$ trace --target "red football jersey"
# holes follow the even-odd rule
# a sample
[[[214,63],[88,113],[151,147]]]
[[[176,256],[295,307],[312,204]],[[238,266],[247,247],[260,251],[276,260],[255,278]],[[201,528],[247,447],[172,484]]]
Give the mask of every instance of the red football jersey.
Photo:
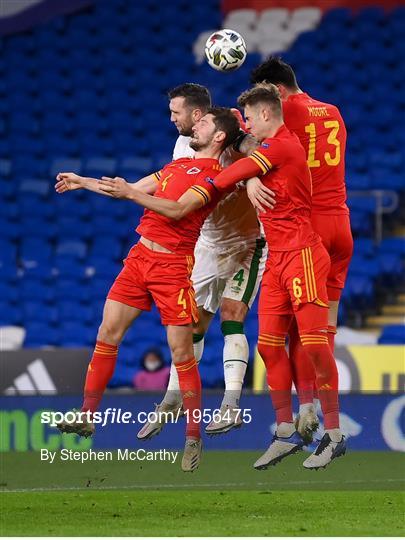
[[[274,209],[259,214],[259,216],[264,228],[270,251],[286,251],[303,248],[314,244],[319,241],[318,235],[313,231],[311,223],[311,176],[307,164],[304,150],[297,136],[290,132],[284,124],[272,138],[265,139],[257,150],[250,155],[248,159],[254,160],[263,172],[262,183],[275,193],[276,204]]]
[[[218,160],[207,158],[181,158],[170,163],[155,175],[159,184],[154,196],[176,201],[188,190],[192,190],[195,195],[203,200],[204,206],[177,221],[161,215],[153,211],[146,209],[136,230],[141,235],[150,240],[154,241],[173,252],[179,254],[192,255],[203,224],[206,218],[211,212],[221,197],[211,182],[221,169]]]
[[[307,162],[311,172],[313,189],[312,198],[312,213],[335,214],[349,214],[346,202],[345,171],[345,154],[347,134],[344,122],[340,113],[336,106],[315,100],[305,93],[291,95],[283,103],[284,122],[288,129],[297,135],[306,153]]]

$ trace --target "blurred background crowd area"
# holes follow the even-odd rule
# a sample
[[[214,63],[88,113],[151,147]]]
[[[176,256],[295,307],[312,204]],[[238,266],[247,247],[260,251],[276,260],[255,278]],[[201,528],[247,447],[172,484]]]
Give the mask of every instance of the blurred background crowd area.
[[[405,230],[403,222],[405,147],[405,7],[402,2],[292,2],[209,0],[203,2],[142,0],[76,0],[57,2],[46,0],[2,1],[0,16],[0,193],[2,210],[0,220],[0,322],[3,348],[89,347],[93,346],[105,296],[128,250],[138,240],[134,230],[143,211],[139,206],[79,191],[57,196],[53,189],[54,177],[59,171],[72,171],[89,176],[121,176],[133,182],[170,161],[177,133],[169,118],[167,90],[186,81],[207,85],[217,105],[234,106],[239,93],[248,87],[251,69],[270,53],[277,53],[295,69],[300,87],[315,98],[339,105],[348,128],[347,185],[355,250],[340,308],[338,343],[404,343],[405,286],[403,280],[405,253]],[[145,370],[145,352],[157,346],[165,364],[168,360],[165,333],[156,310],[141,317],[125,338],[111,386],[133,386],[136,375]],[[210,33],[220,27],[236,29],[246,38],[249,54],[243,66],[234,73],[218,73],[203,61],[204,42]],[[201,372],[206,388],[222,384],[222,337],[218,320],[214,319],[207,338]],[[246,321],[245,328],[253,357],[257,335],[256,303]]]

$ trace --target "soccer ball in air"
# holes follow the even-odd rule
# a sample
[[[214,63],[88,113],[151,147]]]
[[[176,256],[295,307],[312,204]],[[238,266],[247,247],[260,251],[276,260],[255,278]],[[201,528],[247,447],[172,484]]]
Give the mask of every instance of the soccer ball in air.
[[[205,55],[210,66],[216,70],[221,71],[229,71],[238,69],[242,65],[246,58],[247,54],[246,44],[242,36],[236,31],[228,29],[223,29],[213,33],[208,39],[205,46]]]

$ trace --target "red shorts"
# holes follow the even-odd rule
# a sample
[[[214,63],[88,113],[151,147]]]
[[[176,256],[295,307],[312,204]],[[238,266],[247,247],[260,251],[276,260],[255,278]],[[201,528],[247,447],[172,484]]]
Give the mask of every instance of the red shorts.
[[[328,298],[326,286],[326,281],[330,268],[330,259],[321,242],[313,246],[298,250],[283,252],[270,252],[262,282],[258,310],[259,314],[290,315],[299,310],[301,306],[311,303],[324,307],[328,307]]]
[[[192,256],[181,255],[170,253],[154,252],[139,242],[130,251],[124,262],[124,268],[117,277],[108,294],[107,298],[139,309],[143,311],[150,311],[153,300],[160,313],[162,324],[175,326],[188,324],[198,321],[198,316],[191,276],[194,260]]]
[[[353,240],[351,232],[349,215],[342,214],[338,215],[312,214],[311,221],[314,229],[320,236],[325,247],[329,254],[331,261],[331,265],[329,274],[327,278],[327,288],[329,300],[335,301],[339,300],[343,289],[348,271],[353,250]]]

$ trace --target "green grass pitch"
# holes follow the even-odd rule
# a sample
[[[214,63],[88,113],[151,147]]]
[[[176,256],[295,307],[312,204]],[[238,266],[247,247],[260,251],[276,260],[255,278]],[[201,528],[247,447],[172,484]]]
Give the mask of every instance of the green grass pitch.
[[[38,453],[6,453],[1,455],[1,499],[0,535],[5,536],[402,536],[405,532],[404,518],[405,512],[405,454],[390,452],[353,452],[334,462],[328,469],[316,472],[303,470],[302,463],[305,455],[301,453],[266,471],[254,471],[251,466],[258,454],[253,452],[205,452],[200,470],[192,474],[181,473],[179,459],[175,464],[151,462],[129,462],[123,461],[78,463],[74,462],[56,462],[52,464],[41,462]]]

